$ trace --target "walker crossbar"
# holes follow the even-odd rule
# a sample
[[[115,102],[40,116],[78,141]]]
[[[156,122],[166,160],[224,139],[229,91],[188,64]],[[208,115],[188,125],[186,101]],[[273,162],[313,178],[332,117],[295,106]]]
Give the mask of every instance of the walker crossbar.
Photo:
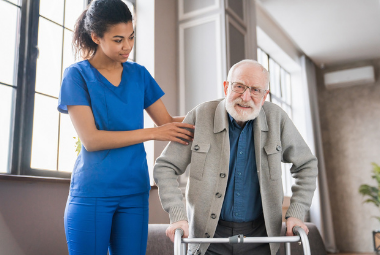
[[[297,236],[272,237],[245,237],[242,235],[237,235],[232,237],[226,238],[181,238],[183,234],[183,229],[176,229],[175,233],[174,244],[174,255],[186,255],[186,243],[229,243],[233,244],[240,243],[286,243],[285,251],[287,255],[291,255],[290,248],[290,243],[295,242],[299,242],[303,244],[303,251],[304,255],[310,255],[310,247],[308,238],[306,232],[300,227],[297,226],[293,228],[293,233]]]

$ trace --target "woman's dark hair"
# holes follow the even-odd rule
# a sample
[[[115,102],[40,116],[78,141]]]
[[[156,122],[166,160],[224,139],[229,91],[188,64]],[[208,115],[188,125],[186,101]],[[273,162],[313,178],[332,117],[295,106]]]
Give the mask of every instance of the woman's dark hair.
[[[132,15],[126,4],[121,0],[94,0],[80,16],[77,20],[74,28],[73,47],[75,57],[78,58],[78,55],[85,59],[91,58],[95,53],[97,49],[97,44],[91,39],[91,33],[94,33],[101,38],[110,26],[120,23],[127,23],[132,21]]]

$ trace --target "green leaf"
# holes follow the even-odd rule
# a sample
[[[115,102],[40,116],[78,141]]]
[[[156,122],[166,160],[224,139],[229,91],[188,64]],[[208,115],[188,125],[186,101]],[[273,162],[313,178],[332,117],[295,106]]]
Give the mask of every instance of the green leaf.
[[[75,144],[76,148],[75,151],[77,152],[77,156],[80,154],[81,150],[81,145],[82,145],[81,141],[79,137],[78,138],[74,137],[74,139],[78,139],[77,140]]]

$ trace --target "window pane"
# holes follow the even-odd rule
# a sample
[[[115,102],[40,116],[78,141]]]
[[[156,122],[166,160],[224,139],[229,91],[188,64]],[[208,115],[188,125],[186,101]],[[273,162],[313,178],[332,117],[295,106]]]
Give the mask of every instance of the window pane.
[[[39,29],[38,40],[39,56],[37,61],[36,84],[36,91],[53,96],[58,97],[59,93],[61,74],[62,39],[63,28],[43,18],[39,18]]]
[[[270,72],[271,90],[272,94],[277,96],[279,98],[281,97],[280,84],[280,68],[278,64],[276,63],[275,63],[271,58],[269,62],[270,64]]]
[[[287,94],[288,94],[286,88],[286,72],[285,70],[281,68],[281,91],[282,99],[285,103],[286,102]]]
[[[69,66],[75,62],[74,54],[73,53],[72,48],[72,44],[73,32],[69,31],[70,30],[65,29],[64,34],[64,43],[63,48],[64,46],[63,53],[63,71]]]
[[[72,0],[66,0],[65,11],[65,27],[70,28],[68,29],[74,30],[74,26],[77,19],[80,15],[84,9],[85,7],[84,1]]]
[[[64,1],[65,0],[40,0],[40,15],[41,15],[59,24],[63,25],[64,2]]]
[[[58,122],[59,114],[56,109],[57,105],[57,99],[55,99],[37,94],[35,94],[34,123],[33,121],[32,149],[31,166],[33,168],[51,170],[57,170],[57,159],[58,137]]]
[[[14,100],[15,93],[15,89],[4,85],[0,85],[0,124],[1,122],[0,129],[0,172],[3,173],[9,172],[9,168],[8,165],[11,132],[12,118],[12,108]]]
[[[19,6],[21,6],[22,2],[22,0],[8,0],[8,1],[13,3]]]
[[[292,104],[291,91],[291,77],[289,73],[286,73],[286,90],[288,91],[287,93],[286,102],[290,105]]]
[[[60,114],[61,117],[60,122],[60,133],[59,156],[59,161],[58,170],[61,171],[72,172],[73,167],[77,156],[76,147],[76,143],[77,139],[73,139],[78,137],[76,132],[71,122],[70,118],[68,114]]]
[[[18,18],[19,8],[8,3],[0,0],[0,25],[1,37],[4,38],[0,40],[0,54],[1,58],[0,65],[0,82],[7,83],[5,84],[15,85],[16,67],[17,62],[16,58],[18,46],[17,34],[16,33],[18,30]]]

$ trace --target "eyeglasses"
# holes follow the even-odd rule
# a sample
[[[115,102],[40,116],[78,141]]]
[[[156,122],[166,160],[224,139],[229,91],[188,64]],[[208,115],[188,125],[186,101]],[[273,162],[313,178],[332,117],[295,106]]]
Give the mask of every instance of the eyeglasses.
[[[237,93],[242,94],[248,89],[250,90],[250,94],[252,97],[259,98],[264,96],[264,95],[268,90],[261,89],[256,87],[250,87],[241,83],[237,82],[231,82],[231,90]]]

